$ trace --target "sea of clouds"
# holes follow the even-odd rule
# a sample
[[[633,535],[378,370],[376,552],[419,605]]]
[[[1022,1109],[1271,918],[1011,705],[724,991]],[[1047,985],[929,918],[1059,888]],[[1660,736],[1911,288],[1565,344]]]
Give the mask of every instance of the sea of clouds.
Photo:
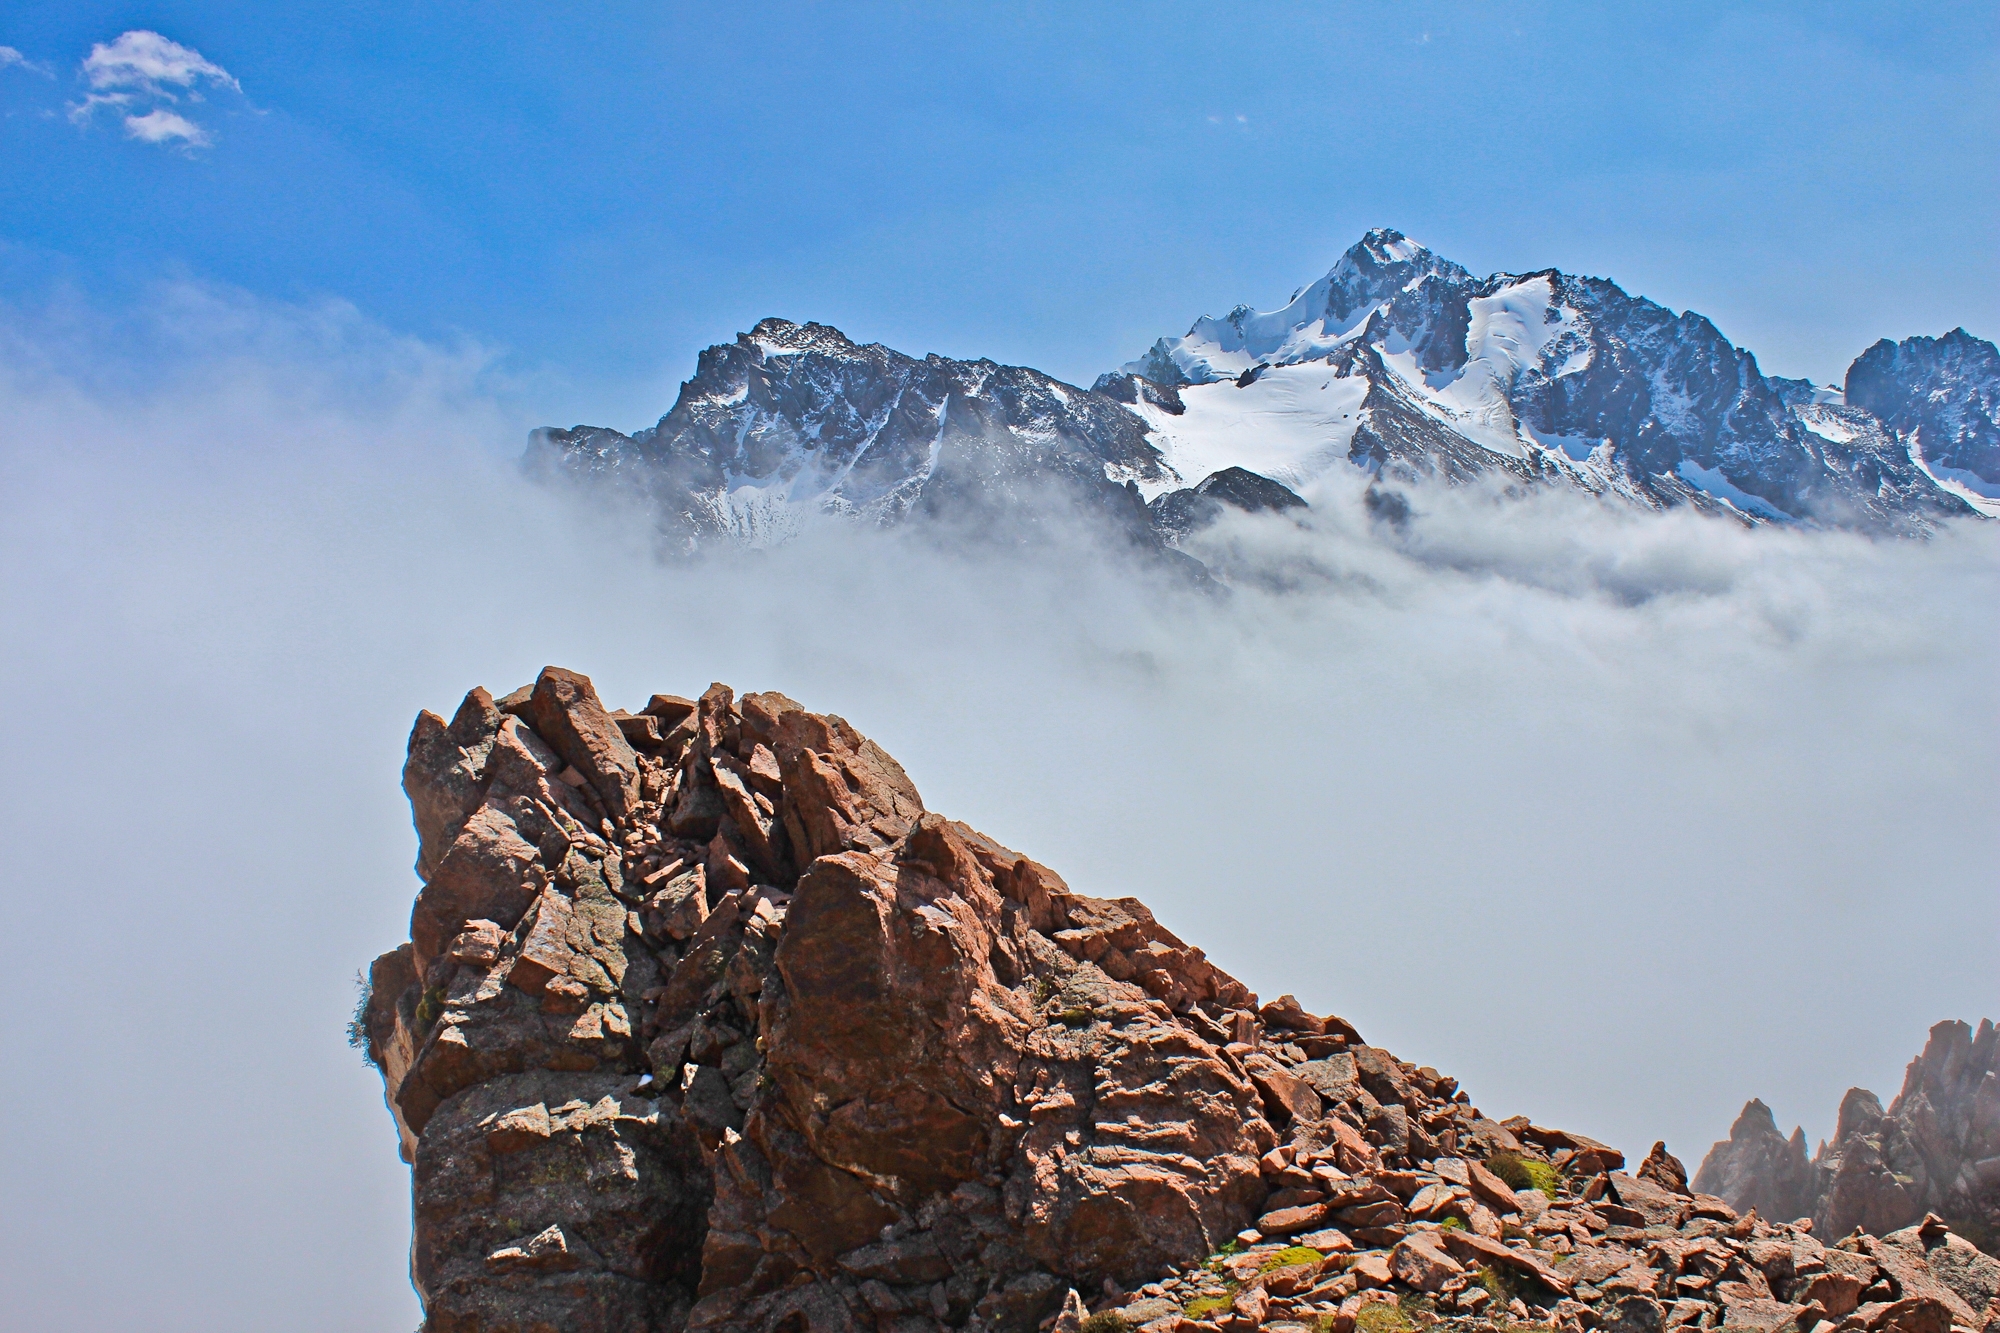
[[[357,967],[405,938],[415,843],[397,784],[404,738],[418,708],[448,713],[470,685],[509,690],[552,662],[589,672],[612,707],[724,681],[841,713],[903,761],[930,804],[1056,867],[1083,892],[1136,896],[1255,989],[1349,1017],[1372,1042],[1459,1076],[1483,1110],[1575,1127],[1638,1154],[1662,1137],[1691,1167],[1753,1094],[1818,1137],[1850,1083],[1891,1095],[1933,1021],[2000,1015],[1990,958],[1999,931],[2000,524],[1965,524],[1924,543],[1760,530],[1684,513],[1636,516],[1556,493],[1504,502],[1478,489],[1418,492],[1401,526],[1371,519],[1356,475],[1323,485],[1305,522],[1237,517],[1197,543],[1232,591],[1205,595],[1085,539],[1023,551],[825,525],[776,550],[661,561],[640,517],[525,481],[516,461],[545,389],[501,375],[483,350],[398,339],[339,306],[281,308],[181,285],[112,322],[77,304],[0,312],[0,682],[11,851],[0,885],[11,962],[1,972],[0,1081],[16,1119],[0,1156],[0,1286],[19,1328],[185,1330],[397,1328],[419,1318],[404,1276],[409,1195],[376,1077],[344,1043]]]

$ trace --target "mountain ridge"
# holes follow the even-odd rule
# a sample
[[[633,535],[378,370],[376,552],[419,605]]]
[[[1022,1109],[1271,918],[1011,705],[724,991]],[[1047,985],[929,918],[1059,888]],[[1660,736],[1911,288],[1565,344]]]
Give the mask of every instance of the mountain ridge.
[[[821,513],[882,524],[970,515],[990,535],[1067,522],[1066,502],[1146,548],[1169,551],[1190,531],[1151,523],[1148,506],[1233,468],[1299,492],[1345,463],[1388,488],[1490,480],[1510,489],[1553,485],[1650,511],[1686,505],[1741,521],[1920,536],[1955,518],[2000,514],[2000,349],[1965,332],[1875,344],[1854,361],[1845,390],[1767,375],[1705,317],[1628,294],[1613,281],[1545,270],[1480,278],[1390,228],[1376,228],[1279,309],[1203,317],[1085,390],[1032,368],[857,344],[829,325],[767,318],[732,342],[707,348],[667,414],[631,436],[605,427],[542,428],[531,435],[528,458],[540,471],[639,495],[672,543],[688,550],[719,537],[760,545],[787,539]],[[1182,500],[1172,512],[1217,511]]]

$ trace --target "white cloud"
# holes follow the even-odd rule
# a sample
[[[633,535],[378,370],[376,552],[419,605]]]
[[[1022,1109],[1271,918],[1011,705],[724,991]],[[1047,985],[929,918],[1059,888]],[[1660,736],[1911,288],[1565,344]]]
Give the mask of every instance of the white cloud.
[[[156,109],[143,116],[125,116],[124,123],[129,136],[149,143],[160,144],[179,143],[188,146],[206,146],[211,142],[205,131],[197,124],[176,113],[163,109]]]
[[[240,83],[224,69],[204,57],[198,52],[148,30],[129,30],[110,42],[95,44],[83,64],[83,73],[93,90],[132,89],[150,96],[174,100],[168,85],[188,90],[205,81],[241,92]]]
[[[70,107],[70,119],[79,125],[87,124],[100,106],[132,110],[122,119],[129,136],[144,142],[187,149],[207,146],[213,141],[203,127],[182,114],[166,110],[160,103],[178,104],[183,97],[195,103],[203,100],[198,90],[203,84],[241,92],[239,80],[198,52],[150,30],[130,30],[108,43],[95,43],[82,65],[82,73],[92,92]]]

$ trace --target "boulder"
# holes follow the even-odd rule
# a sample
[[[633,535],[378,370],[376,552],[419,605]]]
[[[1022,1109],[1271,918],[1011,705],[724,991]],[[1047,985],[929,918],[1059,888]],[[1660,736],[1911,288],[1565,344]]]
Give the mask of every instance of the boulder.
[[[1424,1232],[1408,1236],[1396,1244],[1390,1254],[1390,1272],[1395,1279],[1416,1290],[1431,1293],[1440,1290],[1447,1281],[1464,1273],[1464,1266],[1450,1256],[1433,1233]]]
[[[1670,1193],[1686,1197],[1692,1197],[1686,1170],[1680,1160],[1668,1153],[1664,1141],[1655,1142],[1651,1151],[1636,1173],[1636,1177]]]
[[[551,665],[539,674],[528,703],[527,715],[535,731],[589,782],[613,818],[624,818],[639,801],[637,755],[619,727],[602,705],[589,678]]]

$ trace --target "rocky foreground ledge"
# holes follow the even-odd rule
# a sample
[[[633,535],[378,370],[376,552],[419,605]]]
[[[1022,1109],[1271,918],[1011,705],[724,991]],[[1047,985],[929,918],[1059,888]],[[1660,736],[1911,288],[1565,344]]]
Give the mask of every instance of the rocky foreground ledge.
[[[1159,924],[1139,901],[1077,895],[1051,870],[925,808],[901,766],[839,717],[814,715],[780,694],[656,696],[638,716],[606,711],[587,677],[555,668],[501,700],[475,688],[450,720],[420,715],[403,775],[421,842],[410,942],[376,960],[356,1033],[380,1071],[414,1181],[413,1275],[431,1333],[650,1333],[654,1330],[1177,1330],[1307,1329],[1388,1333],[1447,1321],[1481,1333],[1525,1326],[1640,1333],[1723,1326],[1783,1333],[1984,1331],[2000,1312],[2000,1265],[1936,1223],[1824,1245],[1807,1220],[1769,1222],[1697,1193],[1662,1145],[1631,1175],[1620,1153],[1580,1135],[1481,1114],[1452,1079],[1369,1046],[1347,1022],[1257,997]]]

